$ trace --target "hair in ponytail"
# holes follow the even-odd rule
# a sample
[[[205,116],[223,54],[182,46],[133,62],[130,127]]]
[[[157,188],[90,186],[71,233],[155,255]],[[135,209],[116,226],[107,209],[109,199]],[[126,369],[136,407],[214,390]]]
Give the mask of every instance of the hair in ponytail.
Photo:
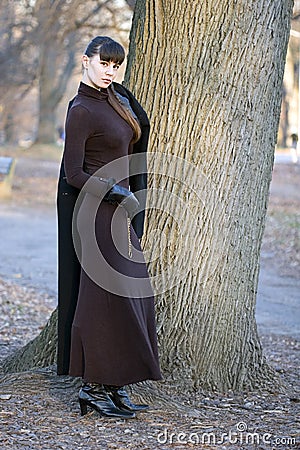
[[[112,85],[108,87],[108,100],[111,105],[115,110],[131,127],[133,131],[133,138],[131,142],[134,143],[138,141],[141,135],[141,130],[138,122],[134,115],[134,114],[131,108],[128,100],[117,93],[116,94],[115,90]]]
[[[98,54],[103,61],[112,61],[121,65],[125,58],[125,52],[123,47],[118,43],[109,37],[105,36],[97,36],[89,43],[84,53],[89,57],[91,57]],[[134,143],[140,139],[141,131],[138,121],[135,117],[133,112],[130,107],[129,102],[127,103],[125,98],[116,93],[112,85],[107,88],[108,94],[108,101],[114,109],[131,127],[133,131],[133,137],[132,142]]]

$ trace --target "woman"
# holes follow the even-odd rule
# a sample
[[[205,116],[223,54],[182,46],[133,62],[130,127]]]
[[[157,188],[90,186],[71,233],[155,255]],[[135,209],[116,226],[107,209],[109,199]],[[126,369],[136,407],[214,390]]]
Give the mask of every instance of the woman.
[[[124,386],[148,379],[161,380],[158,358],[155,324],[153,294],[139,242],[143,228],[145,196],[145,167],[139,172],[137,168],[145,165],[143,158],[129,164],[129,160],[148,140],[143,134],[137,117],[146,115],[131,93],[122,86],[113,82],[125,56],[123,47],[110,38],[98,36],[90,42],[82,58],[83,74],[77,95],[70,104],[66,121],[65,146],[58,193],[59,247],[59,297],[58,354],[59,360],[68,359],[68,342],[63,349],[61,335],[65,334],[64,325],[70,328],[70,319],[73,315],[75,307],[73,300],[76,296],[76,308],[72,325],[69,375],[82,377],[83,383],[79,393],[81,413],[86,414],[88,405],[103,416],[127,418],[135,417],[135,412],[147,409],[148,405],[134,405],[130,400]],[[78,229],[79,240],[75,240],[75,249],[81,264],[80,275],[70,242],[70,220],[76,198],[75,218],[73,222],[73,229]],[[63,271],[72,273],[64,280]],[[136,196],[130,191],[129,187],[135,192],[143,188]],[[68,288],[62,288],[65,280]],[[65,367],[57,371],[63,374]],[[130,173],[130,165],[134,168]],[[68,257],[63,256],[65,250]]]

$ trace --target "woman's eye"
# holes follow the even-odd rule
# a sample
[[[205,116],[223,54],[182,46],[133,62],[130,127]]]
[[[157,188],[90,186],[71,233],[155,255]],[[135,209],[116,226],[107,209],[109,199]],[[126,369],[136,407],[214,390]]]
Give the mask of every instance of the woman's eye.
[[[120,65],[114,65],[114,69],[117,69],[115,70],[119,69]]]

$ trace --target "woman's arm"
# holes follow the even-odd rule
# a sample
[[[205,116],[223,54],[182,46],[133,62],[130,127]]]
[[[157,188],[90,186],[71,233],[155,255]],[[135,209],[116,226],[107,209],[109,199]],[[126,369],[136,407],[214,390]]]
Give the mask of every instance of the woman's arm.
[[[66,177],[68,184],[97,196],[103,196],[111,187],[109,180],[103,179],[96,176],[90,175],[83,170],[84,165],[86,141],[92,132],[92,122],[89,111],[81,105],[71,106],[67,116],[65,129],[66,131],[64,153],[64,166]]]

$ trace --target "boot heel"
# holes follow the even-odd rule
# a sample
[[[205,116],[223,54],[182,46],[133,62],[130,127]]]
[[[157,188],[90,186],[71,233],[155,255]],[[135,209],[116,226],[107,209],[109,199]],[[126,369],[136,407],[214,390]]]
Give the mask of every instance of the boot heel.
[[[124,410],[117,407],[112,400],[102,385],[90,385],[86,384],[80,389],[78,397],[80,407],[82,416],[86,414],[88,405],[92,409],[98,412],[101,416],[105,417],[120,418],[127,419],[135,417],[134,412]]]
[[[79,398],[79,403],[81,412],[81,416],[83,416],[87,414],[87,405],[85,401],[86,400],[80,399]]]

